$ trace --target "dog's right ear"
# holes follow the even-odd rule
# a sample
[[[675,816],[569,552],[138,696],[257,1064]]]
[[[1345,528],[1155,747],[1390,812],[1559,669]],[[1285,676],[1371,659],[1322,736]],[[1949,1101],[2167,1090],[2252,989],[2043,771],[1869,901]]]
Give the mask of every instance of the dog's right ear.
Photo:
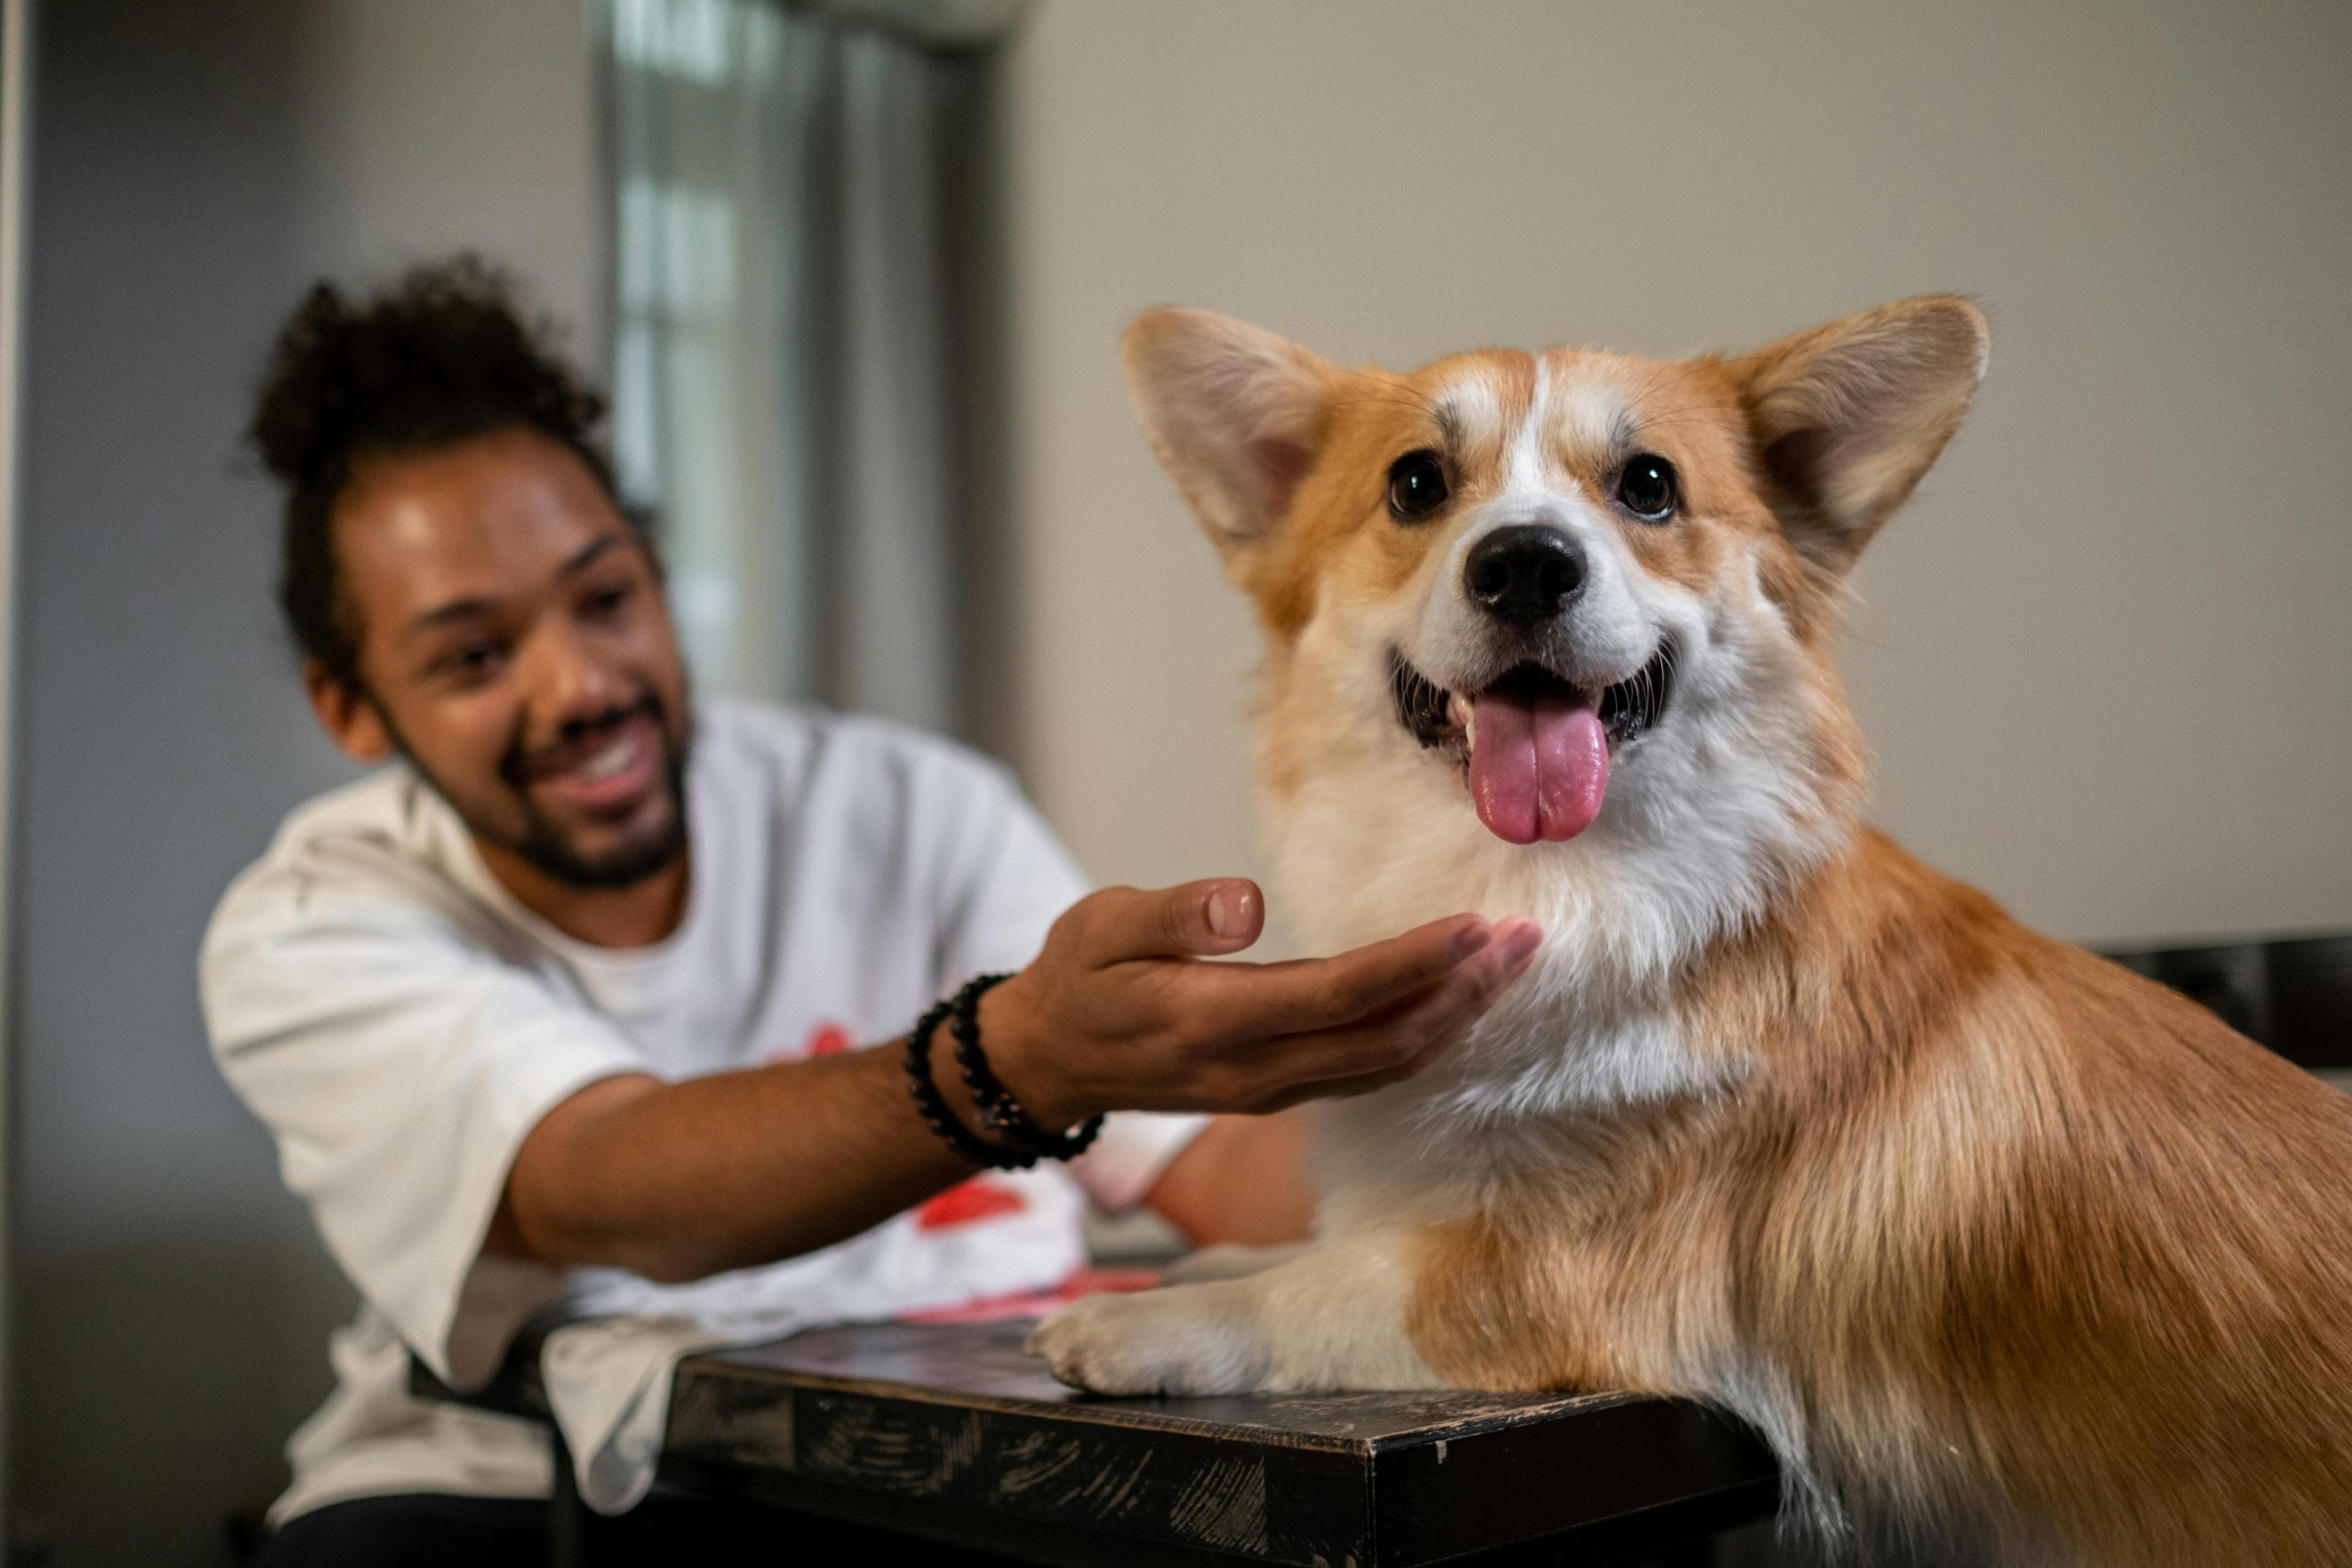
[[[1129,392],[1148,442],[1232,570],[1281,524],[1317,450],[1337,374],[1323,359],[1281,337],[1213,312],[1164,307],[1136,317],[1123,335],[1124,362]]]

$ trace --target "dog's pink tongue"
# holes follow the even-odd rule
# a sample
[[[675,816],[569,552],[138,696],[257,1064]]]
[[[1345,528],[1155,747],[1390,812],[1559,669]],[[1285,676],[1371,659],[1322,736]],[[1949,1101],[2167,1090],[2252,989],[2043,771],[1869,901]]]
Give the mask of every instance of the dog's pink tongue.
[[[1603,729],[1592,707],[1565,695],[1522,696],[1491,694],[1473,698],[1475,722],[1468,784],[1481,821],[1499,838],[1515,844],[1569,840],[1588,828],[1599,812],[1608,782],[1609,760]]]

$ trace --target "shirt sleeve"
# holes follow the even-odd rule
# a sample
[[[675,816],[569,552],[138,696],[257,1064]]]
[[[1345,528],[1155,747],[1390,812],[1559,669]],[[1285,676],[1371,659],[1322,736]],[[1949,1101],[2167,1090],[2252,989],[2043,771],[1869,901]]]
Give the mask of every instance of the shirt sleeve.
[[[232,1088],[274,1135],[286,1184],[309,1205],[326,1244],[348,1276],[435,1371],[457,1386],[471,1386],[493,1371],[514,1326],[561,1289],[559,1271],[481,1259],[481,1249],[520,1141],[548,1109],[593,1079],[647,1068],[638,1050],[610,1024],[472,941],[428,900],[402,897],[392,875],[372,874],[362,851],[271,858],[232,885],[207,933],[199,965],[204,1010],[215,1055]]]
[[[967,834],[970,853],[956,858],[965,869],[950,886],[942,948],[942,991],[978,973],[1016,971],[1035,958],[1056,918],[1091,890],[1091,884],[1043,820],[1000,768],[981,763],[970,785]],[[1069,1167],[1097,1205],[1114,1212],[1135,1206],[1210,1120],[1203,1115],[1125,1112],[1110,1115],[1094,1145]]]

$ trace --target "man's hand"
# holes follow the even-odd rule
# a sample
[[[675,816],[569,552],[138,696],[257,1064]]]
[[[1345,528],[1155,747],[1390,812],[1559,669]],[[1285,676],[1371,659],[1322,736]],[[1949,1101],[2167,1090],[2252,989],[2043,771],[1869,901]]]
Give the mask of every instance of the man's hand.
[[[1113,1109],[1267,1111],[1319,1095],[1361,1092],[1413,1074],[1458,1039],[1532,957],[1539,935],[1531,921],[1456,916],[1329,959],[1264,964],[1206,962],[1250,947],[1262,929],[1262,897],[1250,882],[1222,879],[1164,891],[1106,890],[1071,907],[1029,969],[985,994],[980,1019],[985,1046],[1000,1076],[1042,1123],[1065,1127]],[[969,1175],[969,1167],[932,1134],[910,1107],[896,1046],[663,1082],[643,1073],[589,1084],[547,1112],[521,1143],[484,1250],[551,1264],[618,1266],[661,1280],[684,1280],[797,1255],[854,1235]],[[936,1073],[953,1114],[977,1124],[956,1073]],[[1254,1168],[1279,1169],[1281,1149],[1252,1147]],[[1196,1213],[1184,1222],[1198,1235],[1224,1232]]]
[[[1315,1097],[1364,1092],[1412,1076],[1457,1041],[1530,962],[1541,936],[1532,920],[1514,916],[1491,926],[1475,914],[1456,915],[1329,958],[1268,964],[1204,962],[1248,949],[1263,931],[1263,896],[1251,881],[1220,878],[1162,890],[1105,889],[1076,903],[1056,923],[1037,960],[982,998],[981,1037],[999,1076],[1041,1124],[1063,1128],[1111,1109],[1270,1112]]]

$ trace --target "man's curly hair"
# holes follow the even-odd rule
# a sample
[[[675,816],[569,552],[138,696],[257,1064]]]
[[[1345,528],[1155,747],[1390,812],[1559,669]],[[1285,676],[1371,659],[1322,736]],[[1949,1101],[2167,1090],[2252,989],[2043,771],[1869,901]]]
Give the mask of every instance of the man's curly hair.
[[[421,453],[517,425],[537,431],[577,454],[618,503],[609,458],[594,434],[605,405],[554,348],[548,324],[525,321],[507,276],[470,254],[413,269],[377,297],[355,303],[325,280],[314,286],[282,328],[268,359],[247,436],[269,472],[287,486],[277,597],[297,648],[351,692],[366,691],[357,665],[358,630],[343,594],[330,526],[333,509],[360,462],[373,457]]]

